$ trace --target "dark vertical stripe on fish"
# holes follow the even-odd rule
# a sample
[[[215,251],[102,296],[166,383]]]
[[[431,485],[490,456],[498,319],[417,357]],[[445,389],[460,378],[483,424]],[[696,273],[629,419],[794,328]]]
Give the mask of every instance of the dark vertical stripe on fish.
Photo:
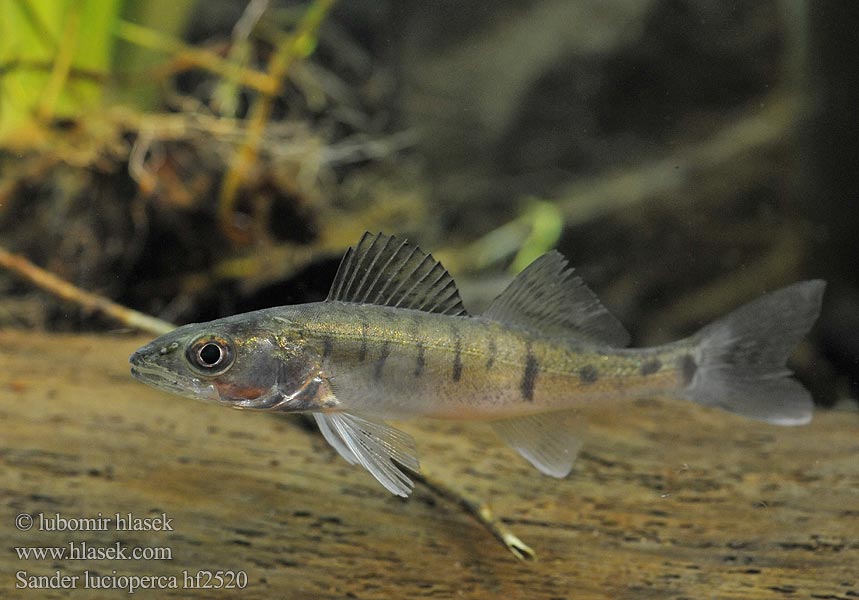
[[[417,341],[417,352],[415,368],[414,373],[414,377],[419,377],[422,373],[424,369],[425,365],[425,349],[424,345],[422,341]]]
[[[529,402],[533,402],[535,385],[539,369],[539,364],[532,350],[530,341],[526,346],[526,353],[524,369],[520,385],[520,390],[523,400]]]
[[[494,337],[490,335],[488,338],[488,355],[485,368],[488,370],[491,369],[494,364],[496,357],[497,353],[497,349],[496,342]]]
[[[362,318],[361,325],[361,344],[359,354],[359,361],[362,362],[366,359],[368,348],[368,342],[369,324],[366,318]]]
[[[599,373],[596,367],[588,364],[579,369],[578,373],[581,381],[588,384],[596,382],[599,378]]]
[[[333,351],[333,342],[331,336],[324,336],[322,342],[323,340],[323,362],[328,360],[331,356]]]
[[[697,371],[698,367],[694,357],[690,354],[685,354],[678,360],[678,366],[681,373],[681,380],[684,387],[691,385]]]
[[[374,380],[377,381],[381,380],[385,363],[390,353],[390,345],[388,341],[385,341],[382,345],[379,358],[376,361],[374,367]]]
[[[658,359],[652,359],[642,364],[640,368],[640,374],[643,376],[647,376],[653,374],[657,372],[662,368],[662,362]]]
[[[425,367],[425,347],[422,335],[421,321],[417,318],[412,318],[410,325],[410,335],[415,344],[417,354],[415,358],[415,367],[412,375],[416,378],[421,376]]]
[[[462,358],[461,354],[462,350],[462,344],[461,335],[458,327],[453,327],[452,330],[454,338],[454,355],[452,371],[452,378],[454,382],[458,382],[461,378],[462,372]]]

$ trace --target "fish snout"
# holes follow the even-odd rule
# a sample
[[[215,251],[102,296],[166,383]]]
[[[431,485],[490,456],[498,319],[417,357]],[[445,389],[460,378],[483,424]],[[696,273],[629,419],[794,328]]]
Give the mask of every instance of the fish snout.
[[[129,358],[129,362],[132,366],[132,367],[141,365],[144,358],[144,354],[139,350],[131,354]]]

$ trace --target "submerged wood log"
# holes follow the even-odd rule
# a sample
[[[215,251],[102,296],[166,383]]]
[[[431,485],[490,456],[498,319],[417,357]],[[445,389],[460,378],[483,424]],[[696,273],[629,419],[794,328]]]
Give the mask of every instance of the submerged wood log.
[[[6,550],[0,554],[0,588],[4,597],[30,598],[115,596],[116,592],[80,591],[96,576],[115,577],[101,582],[123,586],[122,576],[166,577],[148,584],[171,585],[173,576],[179,589],[139,592],[136,597],[346,598],[726,598],[853,597],[859,595],[859,416],[853,413],[819,411],[810,427],[778,428],[666,400],[631,403],[623,412],[589,410],[590,435],[571,477],[561,481],[542,476],[495,439],[484,425],[420,421],[403,425],[416,438],[421,460],[431,472],[475,496],[491,499],[494,511],[539,555],[536,562],[520,563],[457,506],[441,501],[420,485],[407,502],[387,494],[365,471],[348,465],[297,419],[234,411],[163,394],[134,382],[127,373],[127,356],[145,339],[98,336],[60,336],[4,330],[0,338],[0,531]],[[172,560],[72,560],[19,558],[15,547],[69,546],[169,548]],[[245,590],[189,589],[199,571],[246,572]],[[22,588],[21,578],[57,573],[77,578],[72,589],[35,591]],[[116,516],[170,519],[171,531],[116,531]],[[39,526],[100,516],[110,523],[105,531],[44,531]],[[37,516],[32,529],[24,531],[15,526],[18,513]],[[204,574],[198,583],[218,584]]]

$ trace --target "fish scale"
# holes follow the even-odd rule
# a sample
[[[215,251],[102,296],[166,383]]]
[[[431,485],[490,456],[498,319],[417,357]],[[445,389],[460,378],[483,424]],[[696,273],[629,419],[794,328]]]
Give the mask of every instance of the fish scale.
[[[797,283],[755,300],[685,339],[654,348],[626,349],[630,336],[556,251],[545,254],[520,273],[480,317],[467,314],[452,278],[434,258],[401,238],[367,234],[345,254],[325,302],[272,308],[178,328],[136,351],[130,359],[134,377],[165,391],[241,409],[312,413],[326,440],[346,461],[363,466],[390,492],[406,497],[414,486],[406,472],[420,469],[412,439],[384,420],[417,417],[488,421],[499,436],[543,474],[562,478],[570,472],[580,445],[578,409],[589,403],[621,403],[652,395],[668,395],[777,425],[799,425],[810,421],[813,405],[807,391],[791,377],[784,363],[818,316],[825,282],[815,280]]]
[[[332,346],[324,368],[343,392],[338,394],[341,409],[387,417],[420,415],[438,418],[491,420],[567,408],[574,393],[578,403],[609,399],[619,401],[645,394],[672,393],[684,384],[678,361],[692,350],[686,346],[669,347],[664,350],[606,350],[572,349],[561,344],[552,344],[494,322],[473,318],[455,317],[387,307],[329,302],[312,306],[313,316],[303,330],[309,344],[317,348]],[[460,347],[461,374],[457,378],[457,339],[464,340]],[[393,414],[395,405],[406,414]],[[356,326],[356,317],[368,326]],[[653,370],[654,359],[659,360],[659,368]]]

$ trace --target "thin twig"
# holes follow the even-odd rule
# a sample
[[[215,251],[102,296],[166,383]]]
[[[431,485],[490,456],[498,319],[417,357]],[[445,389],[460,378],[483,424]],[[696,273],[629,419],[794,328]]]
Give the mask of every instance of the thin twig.
[[[0,246],[0,267],[3,267],[40,288],[68,301],[78,304],[86,310],[103,314],[130,327],[158,335],[165,333],[175,328],[172,324],[128,308],[101,296],[83,290],[35,265],[22,256],[14,254]]]
[[[17,8],[21,13],[28,25],[39,35],[39,39],[42,44],[47,47],[48,51],[53,55],[57,50],[58,42],[51,29],[45,22],[38,11],[34,10],[32,3],[26,0],[16,0]]]
[[[413,473],[414,477],[437,495],[455,503],[468,512],[511,552],[517,558],[521,560],[536,560],[535,552],[507,528],[499,518],[495,516],[488,504],[451,487],[439,479],[427,473],[425,469],[420,473]]]
[[[251,107],[244,142],[237,151],[224,178],[220,193],[218,207],[218,220],[223,231],[234,241],[247,241],[247,233],[233,224],[233,213],[237,194],[257,156],[258,148],[271,112],[274,96],[272,91],[261,93]],[[305,12],[295,33],[287,38],[274,52],[269,62],[267,72],[269,77],[278,82],[282,82],[291,66],[296,60],[304,58],[312,52],[316,44],[316,37],[318,30],[333,4],[335,0],[315,0]]]
[[[61,94],[70,74],[80,31],[81,13],[81,6],[74,4],[69,7],[65,20],[60,46],[47,83],[42,91],[41,99],[37,108],[37,114],[42,121],[47,122],[52,118]]]
[[[120,21],[116,28],[116,36],[138,46],[171,54],[173,61],[182,65],[184,69],[195,67],[209,71],[227,80],[233,81],[264,93],[273,93],[279,85],[279,81],[266,74],[233,62],[220,56],[215,52],[190,46],[179,40],[161,32],[126,21]]]
[[[269,0],[250,0],[244,10],[242,15],[233,27],[231,43],[228,52],[228,58],[232,63],[247,66],[251,58],[251,45],[248,39],[259,21],[268,9]],[[226,80],[218,83],[213,95],[219,113],[236,116],[239,103],[239,86],[234,82]]]

